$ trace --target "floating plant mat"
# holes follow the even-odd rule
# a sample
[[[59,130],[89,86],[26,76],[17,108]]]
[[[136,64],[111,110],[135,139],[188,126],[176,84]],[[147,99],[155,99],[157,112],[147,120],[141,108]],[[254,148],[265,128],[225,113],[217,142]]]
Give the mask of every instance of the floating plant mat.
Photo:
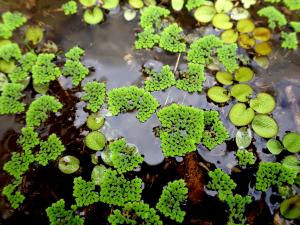
[[[25,61],[12,59],[18,67],[32,76],[28,86],[22,91],[21,85],[6,85],[2,91],[2,80],[11,83],[20,78],[23,86],[27,81],[18,72],[16,77],[6,70],[0,77],[1,94],[17,105],[5,110],[19,110],[24,112],[0,115],[0,191],[1,224],[16,224],[22,222],[33,224],[119,224],[115,221],[126,219],[128,224],[179,224],[264,224],[269,223],[298,224],[299,198],[294,196],[299,195],[299,157],[300,107],[299,50],[289,50],[280,48],[279,32],[273,31],[262,17],[250,17],[257,29],[247,27],[249,14],[265,6],[252,4],[253,0],[233,5],[227,0],[205,5],[202,1],[185,1],[159,2],[161,16],[153,25],[154,31],[140,25],[140,8],[145,11],[153,1],[121,1],[107,1],[79,0],[63,5],[69,1],[25,1],[21,4],[17,1],[0,1],[1,16],[7,11],[23,13],[28,18],[12,31],[13,37],[5,37],[18,43],[22,54],[33,51],[38,55],[36,61],[31,58],[35,69],[26,69]],[[193,59],[202,55],[186,55],[192,43],[210,34],[214,34],[216,38],[201,65]],[[254,114],[242,128],[231,123],[229,113],[236,104],[245,104]],[[134,46],[142,31],[159,36],[148,42],[147,49],[136,50]],[[157,85],[158,76],[165,65],[170,65],[168,79],[173,81],[171,87],[161,90],[165,85]],[[226,100],[218,103],[207,94],[209,89],[219,86],[226,91]],[[283,1],[275,8],[286,14],[287,21],[299,21],[299,11],[286,11],[281,8],[287,1]],[[214,27],[227,29],[229,22],[236,38],[223,40],[222,35],[225,31]],[[267,133],[268,138],[262,138],[271,126],[266,120],[252,119],[269,117],[279,126],[270,128],[276,135]],[[260,93],[268,93],[275,101],[275,109],[272,100],[267,109],[262,106],[266,100],[260,97]],[[159,90],[149,93],[143,90],[146,79]],[[183,29],[184,35],[173,28],[163,32],[174,21]],[[237,96],[232,86],[241,87],[248,85],[254,90],[250,93],[240,88]],[[225,13],[232,16],[227,24],[216,24]],[[249,68],[254,74],[245,76],[234,66]],[[204,18],[198,17],[199,23],[193,18],[194,12],[206,9]],[[266,144],[270,140],[276,140],[281,149],[275,149]],[[288,25],[275,28],[292,34],[293,28]],[[246,34],[254,44],[250,47],[242,41]],[[38,72],[47,63],[51,75]],[[219,79],[216,73],[230,71],[229,76]],[[24,39],[29,27],[35,34]],[[23,93],[24,97],[12,94],[10,90],[17,93]],[[53,60],[45,59],[51,57],[43,54],[54,54]],[[9,57],[10,50],[0,58]],[[98,25],[88,25],[83,21],[86,16],[86,22]],[[40,102],[41,95],[55,97],[46,97]],[[272,1],[266,1],[265,5],[270,6]],[[237,26],[237,19],[244,21]],[[272,182],[268,181],[267,176],[272,176]],[[0,28],[0,36],[4,28],[3,24]],[[82,50],[73,50],[78,45]]]

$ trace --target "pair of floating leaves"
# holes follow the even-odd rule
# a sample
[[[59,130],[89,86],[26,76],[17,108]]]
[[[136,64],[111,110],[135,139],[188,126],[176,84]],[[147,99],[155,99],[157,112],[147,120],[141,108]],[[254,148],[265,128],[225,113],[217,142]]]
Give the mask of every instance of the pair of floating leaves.
[[[250,68],[246,67],[241,67],[235,71],[234,81],[235,80],[239,82],[247,82],[253,79],[254,74],[252,70]],[[217,81],[224,85],[231,85],[233,82],[233,77],[230,72],[220,71],[218,73],[217,71],[216,77]]]
[[[298,153],[300,150],[300,134],[291,132],[291,133],[286,134],[283,138],[282,143],[279,141],[274,139],[270,139],[267,143],[267,147],[270,152],[275,155],[276,155],[280,154],[283,149],[287,149],[289,152],[294,153]]]

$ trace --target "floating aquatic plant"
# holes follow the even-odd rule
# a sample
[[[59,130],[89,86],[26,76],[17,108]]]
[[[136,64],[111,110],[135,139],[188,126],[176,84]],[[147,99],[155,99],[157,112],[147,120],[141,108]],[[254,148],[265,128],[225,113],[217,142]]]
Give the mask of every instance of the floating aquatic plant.
[[[176,83],[176,87],[183,90],[190,92],[201,92],[203,87],[203,83],[206,79],[204,72],[204,66],[199,64],[193,63],[188,63],[188,67],[187,70],[179,72],[179,79],[177,79]]]
[[[300,33],[300,22],[296,21],[292,21],[291,20],[290,25],[293,29],[295,31],[293,32]]]
[[[213,18],[212,21],[213,26],[219,29],[223,30],[227,30],[232,28],[233,27],[233,23],[230,20],[230,19],[229,15],[228,15],[224,13],[220,13],[216,14]]]
[[[51,160],[55,160],[65,151],[65,147],[62,142],[57,136],[56,134],[51,134],[46,141],[44,141],[40,142],[40,149],[36,155],[35,153],[35,160],[40,164],[43,166],[46,166]]]
[[[273,163],[274,162],[260,162],[258,170],[256,174],[256,188],[257,190],[266,191],[269,187],[274,186],[280,187],[286,184],[293,184],[295,179],[296,179],[297,173],[296,171],[281,164],[277,162]]]
[[[22,13],[18,12],[4,12],[2,15],[2,21],[3,21],[0,25],[0,37],[6,39],[7,39],[13,36],[13,31],[21,26],[25,23],[27,22],[27,20],[25,16]]]
[[[239,68],[239,66],[237,60],[237,52],[238,46],[235,44],[226,44],[221,47],[217,49],[217,52],[218,58],[228,72],[232,72]]]
[[[291,32],[289,33],[285,32],[281,32],[281,36],[282,40],[281,47],[284,48],[288,49],[292,49],[294,50],[298,48],[298,44],[297,33],[295,32]]]
[[[84,219],[78,215],[75,215],[74,211],[72,210],[66,210],[65,207],[65,203],[64,199],[60,199],[60,200],[54,203],[46,209],[46,212],[49,219],[50,225],[68,224],[73,225],[83,225],[84,223]]]
[[[249,128],[245,127],[241,127],[237,132],[235,137],[236,145],[237,145],[239,149],[246,149],[252,142],[253,135],[252,134],[252,130]]]
[[[201,6],[195,10],[194,15],[194,17],[198,22],[207,23],[211,21],[216,13],[216,11],[215,7],[208,5],[203,5]]]
[[[266,144],[267,149],[274,155],[277,155],[281,153],[284,148],[281,143],[281,142],[275,139],[270,139]]]
[[[253,94],[253,90],[251,86],[247,84],[237,84],[233,85],[230,92],[232,96],[238,100],[240,102],[247,102],[252,94]]]
[[[204,131],[202,136],[201,143],[205,146],[210,150],[214,148],[218,145],[222,143],[229,138],[229,134],[219,117],[219,113],[216,111],[204,111]]]
[[[106,89],[106,84],[94,81],[92,82],[88,82],[84,87],[85,94],[80,98],[88,103],[87,104],[86,108],[92,111],[92,112],[96,112],[99,111],[104,102]]]
[[[2,59],[7,62],[10,62],[10,60],[19,60],[21,58],[22,54],[18,44],[14,43],[7,43],[9,44],[0,45],[0,59]]]
[[[102,11],[99,7],[93,7],[95,8],[85,10],[84,15],[83,13],[83,18],[86,23],[91,25],[95,25],[103,21],[104,17],[104,15]]]
[[[257,12],[259,16],[264,17],[266,17],[268,20],[268,25],[271,29],[275,29],[276,27],[280,27],[286,25],[287,23],[287,21],[284,15],[278,10],[274,7],[272,6],[268,6],[261,9]]]
[[[70,49],[69,50],[69,51],[65,53],[66,58],[70,60],[76,61],[80,61],[80,59],[85,53],[84,49],[81,48],[77,46],[75,46]]]
[[[75,198],[76,204],[79,207],[87,206],[99,201],[99,195],[95,190],[96,187],[95,186],[94,182],[90,181],[86,181],[81,178],[83,177],[76,177],[75,179],[74,177],[73,196]]]
[[[126,203],[122,209],[121,210],[117,209],[114,210],[112,214],[108,217],[108,222],[113,225],[122,224],[137,224],[137,220],[141,221],[146,224],[151,224],[162,225],[163,223],[160,219],[159,215],[157,215],[156,210],[153,208],[149,208],[151,207],[147,204],[142,202],[135,202],[131,203]]]
[[[292,197],[283,201],[280,206],[280,213],[286,218],[291,220],[296,219],[298,219],[300,216],[300,199],[299,195],[296,195]]]
[[[61,72],[59,68],[53,63],[54,58],[55,60],[55,55],[50,53],[40,53],[37,58],[36,63],[32,68],[32,75],[34,83],[39,84],[48,84],[52,81],[56,80],[60,75],[61,77]]]
[[[119,173],[123,173],[128,171],[132,171],[142,163],[144,159],[141,155],[138,150],[135,146],[131,146],[127,144],[125,138],[121,138],[112,142],[109,144],[110,158],[112,163],[114,167]]]
[[[169,65],[164,65],[159,73],[149,68],[146,68],[145,71],[149,76],[149,80],[148,78],[145,82],[145,90],[150,92],[155,91],[163,90],[168,88],[175,84],[175,78],[173,73],[171,70]]]
[[[155,32],[154,28],[153,28],[149,26],[144,29],[145,30],[137,34],[137,39],[134,44],[135,45],[135,49],[150,49],[152,48],[159,43],[160,39],[160,36],[157,34]]]
[[[2,88],[2,93],[0,97],[0,115],[9,114],[19,113],[24,111],[25,110],[24,105],[20,100],[23,96],[22,92],[21,91],[23,90],[23,86],[21,84],[7,83],[8,84],[4,84]]]
[[[166,187],[163,190],[161,195],[156,206],[156,207],[161,213],[167,217],[169,217],[177,222],[182,223],[184,219],[186,212],[181,209],[181,205],[187,200],[188,189],[184,180],[180,179],[181,180],[176,180],[168,183]]]
[[[226,89],[222,87],[218,86],[214,86],[210,88],[209,87],[207,94],[208,97],[213,101],[217,103],[223,103],[227,102],[230,98],[230,95]]]
[[[40,143],[40,138],[39,140],[38,134],[34,129],[33,127],[25,127],[21,129],[21,136],[18,138],[17,143],[21,145],[23,150],[26,152],[28,152],[30,151],[36,146]]]
[[[239,149],[238,151],[237,149],[236,156],[238,160],[238,163],[241,167],[242,166],[254,165],[255,163],[255,159],[256,161],[255,155],[251,152],[247,150],[243,150]]]
[[[172,8],[176,11],[178,11],[182,10],[183,6],[184,6],[184,2],[186,1],[183,0],[171,0],[171,4]]]
[[[216,75],[216,80],[220,83],[224,85],[231,85],[233,82],[233,78],[231,74],[231,73],[223,71],[218,71]]]
[[[30,26],[26,29],[25,34],[25,41],[26,43],[30,43],[34,45],[36,45],[42,41],[44,36],[44,34],[43,29],[39,26]]]
[[[111,90],[108,94],[108,101],[109,109],[113,115],[117,115],[122,112],[127,112],[135,109],[139,110],[136,116],[142,123],[148,120],[158,107],[159,105],[158,101],[148,92],[145,92],[145,90],[134,86],[127,87],[117,88]]]
[[[250,100],[250,107],[256,111],[257,112],[262,114],[266,114],[272,112],[274,109],[276,105],[276,103],[274,99],[270,94],[266,93],[259,93],[256,97],[256,98]]]
[[[299,10],[300,8],[300,2],[296,0],[283,0],[284,4],[289,8],[287,9],[294,10]]]
[[[100,129],[103,125],[105,121],[105,118],[101,115],[98,113],[94,113],[90,115],[89,115],[87,119],[87,127],[92,130],[96,130]]]
[[[97,131],[93,131],[89,133],[88,133],[85,138],[85,143],[87,147],[95,151],[97,151],[102,150],[105,146],[106,142],[106,138],[105,137],[101,132]]]
[[[196,151],[196,145],[200,143],[202,136],[204,128],[204,114],[203,110],[197,108],[174,104],[163,108],[157,114],[162,126],[160,133],[161,146],[164,156],[182,156],[189,152]]]
[[[289,155],[285,157],[282,161],[282,165],[285,167],[287,167],[295,171],[298,175],[299,177],[300,169],[300,162],[297,156],[298,155]],[[295,182],[296,184],[297,179],[296,177]]]
[[[20,177],[18,177],[14,182],[6,186],[2,189],[2,195],[4,195],[10,203],[10,204],[13,209],[17,209],[20,205],[21,204],[22,204],[25,199],[25,197],[21,192],[17,190],[19,186],[20,186],[22,182],[22,178]]]
[[[159,28],[161,27],[161,19],[168,16],[170,13],[170,11],[169,10],[162,7],[156,6],[150,6],[148,7],[147,7],[142,11],[140,19],[140,26],[145,29],[146,28],[148,27]]]
[[[190,11],[197,8],[201,6],[205,3],[205,0],[187,0],[186,3],[186,5],[185,5],[188,10],[189,11]]]
[[[252,80],[254,76],[254,72],[248,67],[239,67],[235,72],[235,74],[234,79],[239,82],[248,82]]]
[[[227,29],[229,30],[225,30],[221,35],[221,38],[224,43],[229,44],[236,43],[236,42],[238,39],[238,32],[236,32],[236,31],[232,29]]]
[[[182,52],[184,52],[186,48],[186,46],[184,42],[183,33],[183,29],[180,27],[175,23],[173,24],[171,24],[162,31],[160,39],[159,46],[160,47],[165,50],[173,53]]]
[[[120,206],[124,206],[126,203],[131,202],[137,202],[141,201],[142,184],[142,180],[139,178],[135,178],[131,180],[126,180],[126,178],[121,174],[120,176],[115,170],[107,169],[104,174],[102,180],[100,187],[101,187],[100,192],[100,201],[109,204]]]
[[[76,157],[69,155],[63,156],[65,157],[60,158],[59,162],[58,167],[60,171],[66,174],[71,174],[76,172],[80,167],[80,162]]]
[[[276,121],[272,118],[266,115],[256,115],[253,119],[251,126],[255,133],[260,136],[266,138],[271,138],[275,136],[277,136],[276,135],[278,131],[278,126]]]
[[[231,109],[229,113],[229,118],[232,123],[237,126],[245,126],[251,123],[255,115],[255,113],[253,109],[251,108],[247,108],[246,104],[242,103],[236,103]]]
[[[77,6],[77,2],[72,0],[73,1],[69,1],[63,4],[62,7],[65,15],[71,15],[76,14],[78,9]]]
[[[34,100],[30,105],[28,110],[26,113],[26,122],[27,126],[32,127],[36,127],[40,126],[41,123],[45,122],[48,117],[48,113],[52,112],[57,113],[63,106],[55,97],[47,95],[43,95]]]
[[[289,133],[284,136],[282,141],[283,145],[289,152],[294,153],[298,153],[300,150],[300,134],[298,133],[290,132],[292,133]]]

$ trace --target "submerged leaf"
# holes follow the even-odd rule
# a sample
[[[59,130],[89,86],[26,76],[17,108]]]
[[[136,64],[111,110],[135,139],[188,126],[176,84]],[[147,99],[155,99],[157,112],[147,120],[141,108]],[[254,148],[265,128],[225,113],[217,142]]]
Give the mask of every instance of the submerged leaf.
[[[251,144],[252,140],[252,132],[250,128],[244,127],[242,127],[237,131],[235,139],[237,145],[239,149],[245,149]]]

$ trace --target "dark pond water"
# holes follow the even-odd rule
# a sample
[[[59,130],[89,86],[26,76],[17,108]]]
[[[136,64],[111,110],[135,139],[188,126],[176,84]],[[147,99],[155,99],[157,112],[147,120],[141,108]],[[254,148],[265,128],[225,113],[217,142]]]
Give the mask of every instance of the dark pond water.
[[[66,17],[54,10],[60,6],[61,1],[40,1],[36,9],[30,11],[24,9],[22,1],[0,1],[0,12],[10,9],[24,10],[26,14],[33,15],[32,21],[41,23],[46,29],[46,39],[54,41],[61,50],[65,51],[77,44],[86,50],[86,54],[83,60],[84,64],[94,70],[83,82],[83,84],[92,80],[105,81],[108,89],[124,86],[135,85],[142,86],[144,77],[141,70],[144,64],[158,65],[162,63],[174,67],[179,55],[169,55],[157,49],[150,51],[134,51],[132,47],[135,39],[134,33],[138,25],[138,19],[127,23],[118,11],[112,12],[101,26],[88,26],[84,24],[79,16]],[[27,174],[22,189],[26,196],[26,200],[19,210],[12,212],[1,195],[0,212],[2,216],[0,224],[49,224],[44,209],[58,199],[64,198],[68,204],[72,204],[72,183],[74,177],[80,175],[89,180],[93,166],[90,162],[90,156],[91,152],[84,148],[82,140],[87,131],[84,124],[88,114],[83,109],[85,104],[78,99],[81,89],[70,89],[70,80],[61,77],[60,82],[65,91],[55,84],[51,87],[50,94],[56,95],[64,102],[65,106],[60,116],[53,116],[39,131],[42,137],[51,132],[57,133],[62,139],[67,148],[66,154],[72,154],[81,159],[81,170],[75,175],[63,175],[54,163],[44,168],[33,166]],[[139,175],[145,183],[143,200],[154,206],[166,182],[182,177],[182,169],[184,162],[182,158],[170,159],[164,159],[161,151],[159,138],[155,137],[153,129],[160,125],[155,113],[146,123],[140,123],[135,117],[135,113],[127,113],[114,117],[110,116],[108,111],[104,109],[100,112],[106,116],[106,122],[102,130],[109,141],[123,136],[131,143],[136,145],[141,153],[145,156],[145,161],[140,170],[129,176]],[[288,131],[300,131],[300,51],[290,52],[275,49],[270,57],[270,67],[266,70],[260,68],[253,64],[256,75],[252,83],[254,88],[258,92],[265,91],[275,96],[277,103],[273,116],[278,122],[280,139]],[[258,207],[262,208],[254,224],[272,224],[273,214],[277,209],[276,196],[269,191],[265,196],[253,190],[254,168],[242,171],[237,168],[234,153],[236,147],[232,139],[210,152],[201,145],[198,148],[198,159],[200,163],[210,168],[219,167],[228,173],[232,173],[232,178],[239,182],[239,193],[253,195],[257,201],[250,205],[249,213],[256,211]],[[233,103],[221,107],[207,100],[205,92],[198,94],[190,94],[172,87],[165,91],[153,93],[162,107],[173,102],[209,109],[219,110],[222,121],[230,132],[231,138],[235,137],[236,129],[228,120],[227,115]],[[205,195],[202,202],[193,204],[188,202],[186,206],[187,214],[184,224],[224,224],[226,220],[225,206],[212,196]],[[20,130],[24,125],[24,115],[0,116],[0,169],[10,158],[11,152],[20,150],[16,143]],[[83,213],[87,216],[86,224],[106,224],[106,217],[111,212],[111,208],[103,204],[86,208]],[[255,141],[252,147],[256,150],[259,159],[274,161],[274,157],[263,150],[266,140],[255,135]],[[205,90],[215,84],[212,71],[207,71],[207,79],[204,85]],[[0,171],[0,188],[9,183],[10,179],[5,172]],[[194,24],[181,20],[184,24],[187,31],[198,34],[204,31],[193,29]],[[32,91],[28,90],[26,99],[29,103],[34,96]],[[179,68],[185,66],[185,61],[183,55],[179,61]],[[267,205],[261,206],[260,199],[266,199]],[[170,221],[164,221],[168,224],[174,224]]]

